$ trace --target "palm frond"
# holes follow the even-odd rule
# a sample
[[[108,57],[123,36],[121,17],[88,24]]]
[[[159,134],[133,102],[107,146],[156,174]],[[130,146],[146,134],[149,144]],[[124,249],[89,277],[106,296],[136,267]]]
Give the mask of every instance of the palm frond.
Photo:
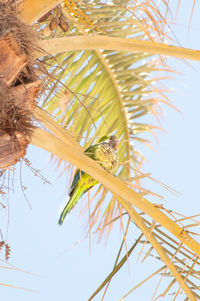
[[[42,107],[56,118],[57,122],[66,129],[86,148],[102,136],[114,132],[120,140],[118,154],[120,163],[117,176],[124,180],[134,175],[134,168],[140,166],[143,156],[136,146],[141,143],[148,146],[152,145],[150,139],[141,136],[147,133],[155,135],[154,131],[160,127],[144,123],[141,119],[147,115],[158,118],[160,103],[169,101],[162,92],[157,79],[152,76],[153,72],[164,67],[159,67],[159,60],[152,59],[147,53],[132,53],[119,51],[98,50],[94,51],[76,51],[59,54],[52,58],[47,56],[44,60],[48,71],[51,75],[48,85],[50,87],[42,103]],[[124,0],[121,5],[110,6],[97,0],[90,5],[85,1],[65,1],[67,7],[63,9],[63,14],[70,20],[71,36],[80,35],[86,36],[96,33],[107,36],[128,38],[133,37],[139,40],[148,40],[149,38],[144,29],[138,26],[138,19],[132,11],[126,9],[129,1]],[[114,217],[110,212],[117,214],[114,200],[112,206],[108,205],[102,221],[106,223]],[[69,99],[64,114],[60,107],[60,100],[67,89]],[[156,30],[151,30],[152,39],[156,32],[155,40],[160,38]],[[101,197],[101,202],[106,198],[108,194],[104,193]],[[76,15],[73,8],[75,4],[77,8]],[[92,212],[91,216],[96,217],[96,213]],[[60,33],[58,29],[58,37]]]

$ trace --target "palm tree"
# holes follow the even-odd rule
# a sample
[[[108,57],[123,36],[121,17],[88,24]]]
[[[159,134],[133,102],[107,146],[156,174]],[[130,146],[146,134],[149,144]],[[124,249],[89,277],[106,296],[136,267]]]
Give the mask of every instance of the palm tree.
[[[165,55],[173,55],[180,58],[200,59],[200,52],[178,47],[172,47],[163,43],[168,27],[166,18],[169,8],[167,3],[163,0],[164,10],[162,14],[154,1],[134,2],[126,0],[106,2],[101,0],[85,1],[34,1],[34,7],[30,8],[30,0],[19,2],[19,17],[28,24],[33,24],[39,19],[35,26],[42,36],[37,42],[37,49],[34,54],[40,61],[39,69],[43,71],[43,77],[45,81],[45,89],[38,106],[34,109],[35,118],[40,121],[42,127],[37,127],[32,134],[31,143],[51,153],[61,160],[65,160],[91,175],[101,183],[95,191],[93,197],[89,202],[92,209],[89,215],[89,230],[93,227],[102,235],[106,231],[110,232],[115,221],[119,219],[122,227],[123,239],[113,270],[89,300],[93,298],[104,286],[109,284],[112,278],[119,270],[140,243],[143,249],[150,242],[146,257],[156,254],[163,263],[162,267],[152,274],[150,278],[162,272],[162,277],[169,276],[171,282],[166,281],[166,288],[162,295],[166,295],[175,282],[179,283],[176,294],[182,289],[189,300],[197,300],[199,288],[197,284],[200,249],[198,242],[193,239],[192,233],[184,230],[183,224],[174,221],[171,217],[171,213],[164,208],[153,204],[147,200],[148,195],[153,195],[142,187],[141,179],[151,177],[140,170],[144,158],[140,150],[140,144],[151,146],[151,134],[155,135],[155,131],[163,128],[154,124],[154,120],[159,120],[161,112],[160,107],[162,103],[171,104],[165,93],[162,82],[165,77],[164,70],[171,71],[167,65]],[[104,170],[92,160],[84,155],[83,150],[102,136],[114,132],[120,140],[119,151],[119,167],[115,178]],[[119,261],[122,247],[126,242],[126,234],[134,222],[141,232],[123,258]],[[147,114],[152,116],[151,124],[145,121]],[[102,210],[102,203],[107,205]],[[49,13],[45,17],[41,18],[45,13]],[[128,225],[123,226],[126,220]],[[161,55],[155,58],[155,54]],[[157,74],[163,75],[158,78]]]

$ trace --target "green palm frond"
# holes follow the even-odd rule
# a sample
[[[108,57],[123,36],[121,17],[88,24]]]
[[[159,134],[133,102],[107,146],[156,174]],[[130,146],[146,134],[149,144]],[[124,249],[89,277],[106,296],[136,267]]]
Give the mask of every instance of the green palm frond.
[[[52,58],[45,58],[46,67],[52,76],[49,83],[50,87],[42,104],[43,108],[55,116],[56,120],[74,136],[86,148],[100,137],[114,132],[120,140],[118,153],[120,165],[116,175],[120,178],[125,180],[135,173],[133,168],[138,167],[143,159],[143,155],[136,146],[139,142],[150,147],[151,141],[147,138],[145,133],[152,133],[160,127],[144,123],[141,118],[147,115],[156,115],[156,111],[162,101],[162,93],[158,85],[158,80],[150,74],[157,69],[158,62],[151,58],[148,54],[97,50],[99,51],[76,51],[59,54]],[[129,1],[124,0],[121,6],[114,4],[114,8],[98,0],[93,2],[94,5],[87,5],[87,1],[75,2],[80,16],[79,9],[85,17],[78,21],[75,15],[70,13],[69,6],[62,11],[70,21],[71,35],[87,35],[93,33],[103,34],[127,38],[132,37],[142,40],[149,38],[138,25],[138,21],[126,8]],[[104,214],[103,221],[107,222],[114,215],[115,205],[109,204]],[[59,107],[66,89],[69,97],[65,112]],[[105,199],[106,195],[100,188],[101,202]],[[91,215],[96,218],[96,211]],[[111,203],[115,204],[114,198]]]

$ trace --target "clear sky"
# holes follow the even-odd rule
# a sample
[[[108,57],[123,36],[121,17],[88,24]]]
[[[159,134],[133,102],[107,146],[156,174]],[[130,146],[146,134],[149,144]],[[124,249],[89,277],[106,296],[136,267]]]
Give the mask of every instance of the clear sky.
[[[28,151],[27,158],[31,160],[33,167],[40,169],[43,174],[52,184],[43,184],[41,180],[33,175],[27,168],[23,168],[22,173],[23,185],[28,187],[26,194],[31,204],[31,210],[22,193],[19,185],[15,185],[15,191],[9,195],[9,208],[10,221],[8,231],[8,242],[11,246],[11,263],[24,270],[41,275],[39,276],[30,275],[20,272],[0,269],[1,282],[40,291],[33,293],[13,288],[1,287],[1,298],[6,301],[16,300],[25,301],[52,301],[57,300],[84,301],[88,298],[111,271],[121,242],[121,234],[116,226],[106,244],[102,240],[99,244],[93,235],[92,238],[91,255],[89,251],[89,239],[82,240],[85,235],[83,221],[78,218],[79,206],[70,215],[61,228],[57,223],[58,215],[58,209],[67,195],[68,187],[65,174],[59,178],[59,171],[54,169],[49,162],[50,155],[41,150],[31,146]],[[170,59],[169,63],[184,75],[175,75],[173,80],[166,82],[168,88],[174,90],[169,94],[172,101],[181,110],[181,114],[165,106],[166,117],[163,123],[166,133],[158,135],[159,145],[155,143],[155,152],[147,148],[141,149],[149,161],[144,167],[144,171],[152,172],[153,176],[182,193],[181,197],[177,198],[164,191],[158,186],[149,186],[152,190],[165,196],[165,207],[187,215],[192,215],[199,212],[199,178],[200,162],[199,158],[200,150],[199,134],[200,122],[199,114],[200,110],[199,86],[200,80],[200,63],[190,62],[190,66],[178,60]],[[141,264],[136,255],[132,256],[129,261],[130,273],[126,264],[112,281],[104,301],[119,300],[123,295],[147,275],[147,270],[152,264],[152,271],[156,269],[157,263],[150,259]],[[188,40],[187,26],[193,1],[182,0],[177,22],[181,25],[173,27],[182,46],[196,49],[200,49],[200,40],[199,36],[200,22],[198,17],[200,8],[199,0],[196,5]],[[158,278],[139,289],[124,300],[140,300],[145,301],[151,300],[152,294],[158,281]],[[1,226],[5,228],[7,213],[1,209]],[[19,168],[15,174],[14,183],[19,182],[20,174]],[[131,233],[133,242],[137,235],[137,229]],[[177,300],[184,300],[183,296],[179,296]],[[99,294],[94,300],[100,300]],[[171,296],[164,300],[172,300]]]

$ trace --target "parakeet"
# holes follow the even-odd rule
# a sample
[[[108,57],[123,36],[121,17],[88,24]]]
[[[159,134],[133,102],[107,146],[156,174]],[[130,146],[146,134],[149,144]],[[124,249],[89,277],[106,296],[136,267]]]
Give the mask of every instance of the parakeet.
[[[118,138],[114,135],[109,136],[103,136],[98,142],[98,143],[90,146],[85,150],[84,154],[96,161],[104,168],[109,172],[112,173],[116,170],[118,162],[117,150],[118,142]],[[75,173],[73,181],[69,193],[70,199],[63,210],[60,217],[58,222],[61,226],[66,216],[77,203],[83,195],[86,192],[97,184],[98,184],[98,181],[94,179],[89,175],[78,168]]]

